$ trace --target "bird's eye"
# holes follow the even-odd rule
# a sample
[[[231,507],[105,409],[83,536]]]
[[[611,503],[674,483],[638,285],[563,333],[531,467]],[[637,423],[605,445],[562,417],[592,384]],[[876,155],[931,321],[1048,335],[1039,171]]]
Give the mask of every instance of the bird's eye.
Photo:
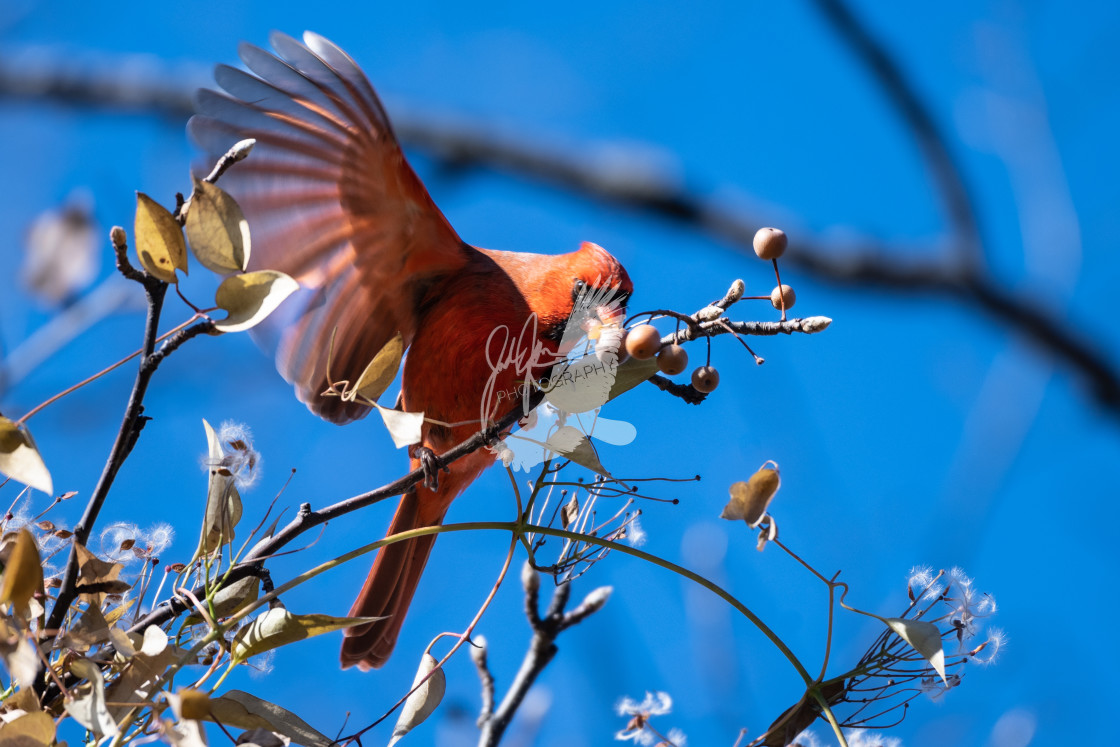
[[[587,287],[587,282],[578,278],[574,282],[572,293],[573,301],[586,291]]]

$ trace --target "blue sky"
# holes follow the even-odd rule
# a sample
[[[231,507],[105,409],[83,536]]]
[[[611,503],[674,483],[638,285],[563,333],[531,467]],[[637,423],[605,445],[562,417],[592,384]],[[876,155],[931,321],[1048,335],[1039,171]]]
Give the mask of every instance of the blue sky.
[[[647,386],[610,405],[610,417],[635,423],[637,440],[602,454],[610,469],[625,475],[703,476],[701,483],[667,484],[654,492],[681,503],[645,505],[646,550],[712,573],[770,623],[808,663],[819,661],[825,609],[824,590],[777,551],[755,552],[751,535],[717,518],[730,485],[772,458],[782,466],[783,488],[774,509],[786,541],[826,574],[842,569],[853,604],[887,615],[904,607],[906,574],[913,565],[961,566],[997,598],[1009,643],[997,666],[973,670],[943,702],[918,701],[894,734],[909,744],[1011,745],[1065,741],[1101,741],[1115,731],[1106,712],[1087,709],[1112,680],[1118,657],[1097,632],[1115,613],[1118,417],[1101,412],[1074,371],[971,305],[931,294],[831,284],[787,268],[782,278],[798,289],[798,314],[826,314],[836,321],[824,335],[759,340],[760,368],[726,337],[713,346],[723,384],[703,408],[691,408]],[[289,2],[94,5],[26,0],[0,10],[1,54],[44,55],[122,77],[146,72],[114,64],[117,55],[148,55],[164,69],[197,83],[214,62],[234,63],[239,40],[265,45],[269,30],[320,32],[352,53],[394,110],[460,120],[591,160],[621,151],[790,234],[849,252],[851,236],[874,237],[902,260],[939,252],[946,229],[938,198],[908,130],[856,60],[807,3],[571,3],[561,9],[513,4],[400,3],[326,10]],[[862,1],[855,7],[894,53],[932,111],[974,192],[992,275],[1117,361],[1120,336],[1105,313],[1117,278],[1117,49],[1120,9],[1109,3],[1086,3],[1075,13],[1056,3],[955,3],[918,7]],[[744,725],[755,735],[799,695],[797,677],[756,632],[726,608],[660,570],[614,555],[578,582],[576,598],[602,584],[616,587],[606,610],[565,635],[536,697],[551,704],[533,744],[603,744],[624,724],[611,711],[618,697],[666,689],[677,701],[663,725],[683,728],[694,744],[731,744]],[[403,472],[404,459],[372,419],[340,429],[311,417],[246,336],[193,341],[161,368],[147,400],[151,421],[118,483],[105,519],[177,523],[180,539],[171,554],[188,558],[205,491],[201,419],[242,421],[255,431],[267,474],[246,500],[250,517],[260,513],[294,467],[298,474],[279,502],[321,505],[378,486]],[[92,193],[101,229],[131,224],[135,189],[171,203],[197,158],[180,120],[0,98],[0,159],[9,177],[0,208],[0,340],[10,352],[50,317],[18,286],[19,238],[32,218],[81,187]],[[558,253],[595,240],[624,262],[637,288],[631,306],[691,311],[718,297],[735,277],[761,295],[774,285],[766,265],[680,227],[497,173],[448,174],[417,153],[412,163],[461,236],[479,246]],[[325,733],[376,718],[411,681],[418,652],[435,633],[464,626],[489,588],[508,539],[496,534],[441,538],[392,662],[374,674],[337,670],[338,635],[294,645],[275,659],[271,676],[232,683],[298,711]],[[37,416],[31,425],[59,488],[90,493],[124,406],[132,374],[123,369]],[[15,415],[137,347],[143,318],[130,312],[105,319],[0,397],[0,410]],[[409,739],[415,744],[469,744],[479,690],[469,662],[453,662],[443,709]],[[483,622],[500,688],[513,675],[528,638],[516,584],[509,584]],[[309,551],[276,564],[277,578],[380,537],[390,514],[382,505],[329,528]],[[285,599],[295,611],[344,614],[367,569],[357,561]],[[492,469],[451,509],[451,522],[507,517],[510,498],[505,476]],[[841,617],[832,661],[853,663],[877,631],[870,620]],[[199,272],[187,287],[202,300],[211,290]],[[771,319],[768,307],[742,305],[739,314]],[[171,301],[167,323],[187,313]]]

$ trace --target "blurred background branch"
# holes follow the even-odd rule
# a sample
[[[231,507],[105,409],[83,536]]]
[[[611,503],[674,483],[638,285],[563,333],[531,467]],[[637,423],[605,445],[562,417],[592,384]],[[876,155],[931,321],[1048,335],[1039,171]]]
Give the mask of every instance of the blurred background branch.
[[[1030,294],[1011,290],[987,267],[982,233],[966,181],[935,118],[891,54],[844,3],[837,0],[815,0],[822,15],[865,68],[913,136],[943,204],[949,235],[916,260],[913,249],[866,236],[851,237],[840,243],[802,234],[793,238],[785,260],[804,273],[822,281],[855,288],[914,293],[962,304],[1032,343],[1040,352],[1064,365],[1079,378],[1097,407],[1120,421],[1120,372],[1115,361],[1076,325],[1066,321]],[[617,149],[558,149],[493,133],[484,123],[422,115],[414,107],[391,106],[396,131],[405,145],[422,151],[445,171],[461,174],[491,170],[542,183],[673,223],[749,255],[754,232],[764,223],[758,217],[681,184],[680,180],[642,162],[641,148],[620,159]],[[208,67],[170,63],[141,55],[71,61],[74,57],[48,48],[9,49],[0,58],[0,96],[51,100],[78,106],[160,115],[178,127],[193,113],[192,96],[197,87],[210,84]]]

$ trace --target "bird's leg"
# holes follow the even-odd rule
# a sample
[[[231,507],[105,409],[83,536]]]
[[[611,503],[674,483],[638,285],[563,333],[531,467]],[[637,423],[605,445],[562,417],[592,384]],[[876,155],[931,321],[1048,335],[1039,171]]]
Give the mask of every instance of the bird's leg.
[[[441,470],[446,473],[450,472],[449,467],[447,467],[433,450],[423,445],[414,445],[410,451],[410,457],[419,460],[424,474],[423,485],[433,491],[438,488],[438,475]]]

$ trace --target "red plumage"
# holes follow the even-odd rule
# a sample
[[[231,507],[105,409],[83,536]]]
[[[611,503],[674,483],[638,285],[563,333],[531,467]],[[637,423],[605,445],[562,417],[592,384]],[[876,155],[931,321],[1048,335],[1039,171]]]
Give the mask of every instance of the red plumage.
[[[278,333],[277,366],[311,410],[334,423],[345,423],[366,416],[369,407],[326,396],[328,341],[335,335],[330,374],[336,380],[355,380],[375,354],[399,332],[409,347],[402,375],[402,408],[447,423],[470,422],[453,428],[424,424],[422,446],[440,454],[478,431],[483,418],[496,419],[520,404],[518,396],[484,399],[489,384],[504,395],[519,392],[525,375],[514,366],[494,371],[504,334],[490,335],[504,327],[515,340],[527,323],[531,331],[513,352],[524,355],[533,344],[555,353],[580,284],[613,290],[623,302],[633,288],[623,266],[598,246],[586,243],[573,253],[555,256],[478,249],[461,241],[404,158],[380,101],[356,63],[328,40],[307,32],[302,43],[278,33],[270,38],[276,54],[243,44],[240,55],[253,74],[220,65],[215,78],[228,94],[201,90],[190,130],[198,143],[218,154],[239,138],[256,138],[254,154],[223,177],[223,185],[238,199],[249,221],[253,247],[251,269],[278,269],[294,277],[309,292],[304,306]],[[388,659],[435,539],[430,536],[389,545],[380,551],[350,614],[387,618],[347,632],[341,655],[343,666],[379,667]],[[392,534],[441,523],[452,501],[494,460],[490,452],[478,451],[454,463],[434,490],[419,486],[403,497],[388,531]],[[534,378],[546,373],[540,366],[531,372]]]

